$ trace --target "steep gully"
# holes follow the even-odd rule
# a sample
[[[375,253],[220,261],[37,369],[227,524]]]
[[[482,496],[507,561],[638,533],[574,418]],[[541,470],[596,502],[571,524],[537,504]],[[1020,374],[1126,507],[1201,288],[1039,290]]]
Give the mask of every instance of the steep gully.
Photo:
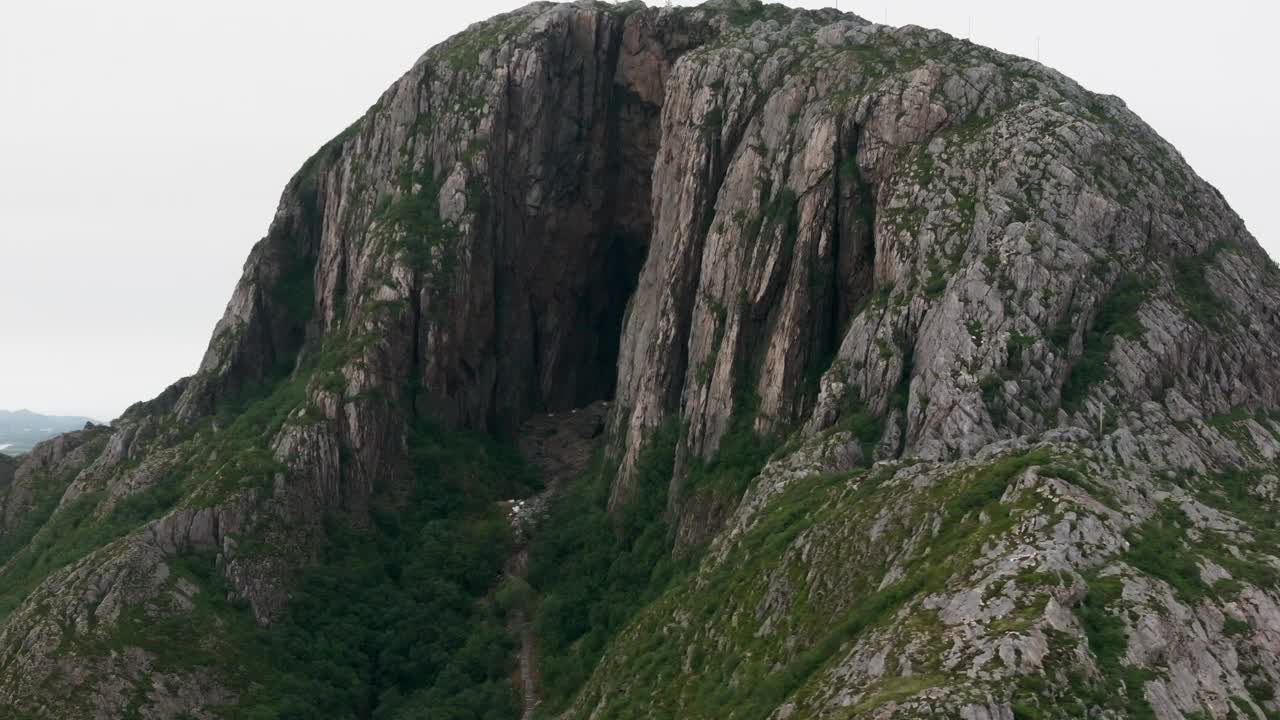
[[[543,475],[547,487],[534,497],[509,501],[507,511],[518,542],[505,567],[509,578],[527,579],[530,539],[556,492],[569,480],[585,470],[592,454],[603,444],[619,373],[618,360],[627,314],[652,242],[656,201],[652,184],[661,131],[662,90],[643,99],[632,90],[636,84],[660,87],[669,67],[656,66],[638,72],[653,75],[639,82],[634,64],[626,71],[618,64],[622,32],[615,32],[603,71],[613,80],[608,104],[604,193],[577,184],[591,180],[557,180],[568,191],[587,192],[600,202],[562,196],[561,201],[571,208],[570,220],[548,220],[511,229],[504,218],[518,216],[520,212],[496,213],[498,232],[524,233],[558,231],[606,233],[607,237],[581,243],[595,248],[591,280],[578,299],[588,325],[580,339],[549,353],[539,332],[538,305],[531,303],[531,357],[568,361],[545,367],[535,361],[531,386],[545,389],[539,412],[522,422],[515,434],[520,451]],[[855,173],[832,172],[831,236],[835,246],[813,317],[811,361],[819,363],[833,355],[854,312],[873,293],[875,200],[872,188]],[[528,607],[518,607],[509,616],[509,629],[519,642],[516,686],[521,690],[524,718],[531,718],[539,702],[538,642]],[[723,146],[717,145],[706,170],[709,183],[700,238],[693,238],[689,293],[697,292],[700,259],[716,210],[716,200],[745,130],[740,126]],[[668,510],[678,525],[702,524],[701,536],[711,533],[735,499],[718,497],[710,508],[696,504],[684,511],[673,503]],[[736,338],[737,352],[748,359],[759,354],[770,341],[770,319],[758,318]],[[683,376],[692,364],[689,347],[694,303],[686,302],[673,347]],[[850,137],[836,137],[833,166],[855,156],[859,127],[849,124]],[[682,400],[670,396],[668,412],[677,410]],[[503,188],[497,196],[514,197],[516,188]],[[786,222],[800,222],[793,207]],[[505,289],[500,282],[494,289],[500,295]]]
[[[516,540],[515,549],[505,564],[508,577],[523,582],[527,580],[530,540],[555,494],[568,481],[586,471],[591,458],[602,442],[609,402],[599,401],[580,409],[535,416],[522,426],[517,436],[517,446],[524,457],[540,472],[546,483],[545,488],[535,496],[525,499],[508,501],[506,507]],[[538,641],[527,606],[517,605],[509,615],[508,629],[518,640],[518,668],[514,683],[521,689],[524,719],[531,718],[539,702],[537,657],[539,653]]]

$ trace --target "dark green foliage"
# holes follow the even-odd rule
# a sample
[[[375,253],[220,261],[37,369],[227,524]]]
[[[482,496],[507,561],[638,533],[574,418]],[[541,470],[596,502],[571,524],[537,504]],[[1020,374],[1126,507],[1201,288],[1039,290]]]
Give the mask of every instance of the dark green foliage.
[[[1106,608],[1119,600],[1123,586],[1120,578],[1113,576],[1093,577],[1089,582],[1086,596],[1078,609],[1078,614],[1088,637],[1089,648],[1101,666],[1110,667],[1117,663],[1124,654],[1127,646],[1127,638],[1123,622]]]
[[[794,603],[787,616],[789,630],[769,636],[757,632],[756,623],[737,623],[729,618],[749,617],[767,591],[765,579],[792,565],[798,536],[815,527],[829,527],[834,517],[845,517],[851,508],[875,508],[898,500],[891,467],[869,475],[864,471],[799,478],[774,497],[752,527],[734,542],[725,561],[702,567],[704,572],[679,579],[613,646],[627,676],[603,679],[609,691],[590,685],[594,692],[631,692],[637,701],[612,703],[609,717],[619,720],[666,717],[732,717],[741,720],[764,720],[860,637],[928,593],[938,592],[984,545],[985,532],[1004,532],[1016,521],[999,500],[1017,473],[1050,457],[1044,450],[1003,457],[987,466],[943,482],[922,511],[955,505],[957,511],[944,517],[923,558],[897,583],[879,590],[876,585],[883,572],[872,550],[863,579],[842,585],[845,591],[821,599],[815,594]],[[872,699],[905,698],[945,680],[924,675],[906,684],[878,688]],[[677,628],[664,625],[678,608],[682,622]],[[796,638],[797,644],[780,643],[780,637]],[[704,623],[715,630],[705,634],[699,629]],[[599,695],[588,695],[584,702],[593,703]],[[719,645],[727,633],[729,646]]]
[[[1143,327],[1137,316],[1137,311],[1146,298],[1149,286],[1135,275],[1129,274],[1121,277],[1111,292],[1101,303],[1091,326],[1084,336],[1083,351],[1081,356],[1073,367],[1062,390],[1062,407],[1070,413],[1078,410],[1088,395],[1091,388],[1106,377],[1108,359],[1116,337],[1137,338],[1143,333]]]
[[[708,112],[703,122],[703,128],[709,132],[713,136],[718,135],[723,126],[724,116],[723,109],[717,106]]]
[[[320,173],[339,157],[343,146],[346,142],[360,132],[366,119],[378,108],[376,104],[363,116],[354,122],[341,133],[322,146],[319,150],[304,162],[296,177],[305,192],[314,192]]]
[[[941,262],[936,255],[931,254],[928,259],[927,263],[930,273],[924,289],[927,297],[932,298],[936,298],[941,296],[945,292],[948,282],[943,270]]]
[[[778,192],[768,208],[769,221],[774,225],[782,228],[785,241],[788,248],[793,246],[799,230],[799,216],[798,197],[794,190],[788,187],[783,187]]]
[[[1226,636],[1231,637],[1247,634],[1250,630],[1250,626],[1247,622],[1231,617],[1227,617],[1224,622],[1223,631]]]
[[[226,404],[220,408],[214,424],[218,429],[198,436],[187,470],[193,477],[192,487],[208,481],[206,491],[215,493],[207,500],[217,500],[219,495],[239,489],[246,481],[261,488],[267,487],[275,473],[283,469],[267,446],[287,422],[289,414],[306,403],[306,380],[302,378],[285,378],[265,387],[259,386],[245,390],[238,402]]]
[[[75,473],[71,472],[56,478],[42,476],[35,479],[30,509],[20,517],[20,521],[13,527],[0,534],[0,567],[27,545],[53,514],[66,490],[74,479]]]
[[[727,12],[730,22],[736,26],[748,26],[758,20],[777,19],[785,19],[789,12],[788,8],[779,4],[771,4],[767,5],[759,0],[743,0],[731,4]]]
[[[373,219],[377,224],[377,233],[391,233],[393,245],[403,251],[411,265],[420,270],[451,271],[456,261],[456,242],[460,235],[458,228],[441,217],[439,209],[439,186],[430,170],[416,172],[407,167],[401,170],[399,194],[393,199],[383,202],[376,211]]]
[[[1087,481],[1081,472],[1073,468],[1061,465],[1050,465],[1041,469],[1040,472],[1043,476],[1057,478],[1078,486],[1086,486],[1092,492],[1093,488],[1086,485]]]
[[[1007,359],[1006,364],[1007,370],[1011,373],[1016,373],[1021,372],[1024,366],[1024,355],[1026,350],[1032,343],[1032,338],[1020,333],[1014,332],[1010,336],[1006,344],[1006,351]]]
[[[687,489],[686,496],[705,491],[733,500],[740,498],[780,444],[779,438],[772,436],[762,436],[756,433],[753,426],[757,413],[757,401],[752,397],[739,398],[738,407],[730,419],[729,427],[720,440],[719,447],[710,461],[704,461],[700,458],[690,458],[686,485]]]
[[[403,507],[392,492],[374,499],[372,528],[353,528],[344,518],[332,517],[326,520],[327,543],[318,562],[304,572],[293,593],[287,613],[253,652],[270,658],[275,674],[263,680],[254,700],[226,713],[230,718],[368,718],[387,720],[432,717],[484,720],[515,717],[519,708],[508,681],[514,644],[506,632],[498,609],[485,599],[498,583],[511,540],[508,525],[495,504],[498,499],[529,492],[534,478],[513,452],[477,436],[439,433],[424,429],[415,432],[410,444],[415,474],[412,493]]]
[[[439,49],[442,54],[442,59],[456,69],[462,71],[474,71],[479,68],[480,56],[487,50],[497,49],[504,38],[517,35],[524,31],[531,20],[530,16],[517,13],[506,13],[474,25],[446,41]]]
[[[979,388],[993,423],[997,427],[1003,427],[1007,421],[1007,409],[1003,389],[1004,381],[999,375],[991,374],[983,377],[979,383]]]
[[[900,581],[882,590],[868,592],[850,605],[848,609],[815,644],[801,652],[780,671],[769,671],[761,681],[750,688],[738,717],[763,720],[843,648],[869,628],[881,622],[922,593],[939,591],[949,576],[956,549],[974,540],[980,526],[978,514],[986,510],[993,526],[1002,527],[1010,524],[1009,510],[999,502],[1010,482],[1027,468],[1050,461],[1049,452],[1041,450],[1009,456],[978,470],[948,502],[948,511],[940,531],[930,544],[940,550]],[[767,517],[752,532],[744,547],[759,546],[746,555],[766,563],[782,554],[800,532],[810,526],[818,505],[828,497],[824,489],[841,485],[848,477],[817,478],[807,488],[800,485],[786,491],[798,495],[796,501],[777,500]],[[750,572],[741,567],[724,567],[719,574],[707,580],[708,589],[724,584],[728,593],[735,583],[749,581],[765,570]],[[860,486],[859,496],[845,501],[854,504],[867,494],[882,492],[880,476],[867,477]],[[725,604],[723,599],[713,599],[705,613]]]
[[[839,418],[831,430],[837,432],[851,432],[859,441],[865,457],[870,458],[876,446],[883,436],[885,421],[884,416],[875,415],[865,404],[856,390],[850,390],[842,402]]]
[[[1015,702],[1010,706],[1015,720],[1039,720],[1045,716],[1039,708],[1024,702]]]
[[[858,186],[862,181],[861,174],[858,167],[856,155],[848,155],[839,163],[839,178],[842,183],[852,186]]]
[[[882,590],[868,592],[851,604],[843,617],[838,618],[817,642],[800,653],[780,671],[769,671],[762,681],[750,688],[741,713],[735,713],[735,717],[763,720],[843,648],[867,629],[883,621],[922,593],[933,592],[941,588],[950,574],[956,550],[973,541],[980,526],[977,514],[985,510],[992,519],[991,525],[1009,524],[1009,510],[998,502],[1011,481],[1026,468],[1047,462],[1050,458],[1047,451],[1032,451],[1025,454],[1008,456],[977,471],[948,502],[948,511],[939,533],[930,544],[940,550],[900,581]],[[817,507],[828,495],[823,489],[842,485],[846,477],[818,478],[807,487],[798,486],[786,492],[796,493],[803,502],[778,500],[767,517],[750,535],[760,548],[746,555],[765,562],[778,557],[806,527],[810,526]],[[726,577],[707,579],[708,588],[720,583],[732,588],[732,583],[759,576],[740,567],[726,567],[721,571]],[[859,495],[881,492],[880,478],[872,476],[863,481]],[[717,600],[711,606],[724,605],[725,601]],[[857,503],[857,497],[844,502]]]
[[[784,245],[788,251],[793,247],[799,231],[799,211],[797,194],[788,187],[783,187],[771,197],[761,214],[754,215],[744,228],[743,237],[752,244],[761,238],[772,239],[781,230]],[[767,185],[761,193],[761,197],[768,197],[771,190]]]
[[[1060,320],[1052,327],[1047,337],[1053,345],[1060,349],[1065,350],[1068,348],[1072,336],[1074,332],[1074,327],[1071,318],[1067,317]]]
[[[630,634],[623,642],[636,685],[642,688],[663,688],[666,678],[677,677],[690,681],[682,695],[690,702],[683,708],[688,717],[729,717],[728,708],[733,707],[732,718],[763,718],[776,708],[778,698],[789,691],[838,647],[841,639],[856,635],[875,610],[868,606],[861,615],[853,609],[837,620],[830,637],[780,672],[757,667],[741,674],[738,659],[715,658],[716,650],[695,644],[689,658],[694,670],[691,676],[684,670],[685,648],[657,632]],[[692,589],[694,575],[676,581],[668,592],[682,597],[678,604],[697,622],[717,623],[723,620],[722,614],[778,563],[781,556],[801,532],[812,526],[814,515],[820,511],[833,491],[848,482],[849,475],[828,475],[794,483],[770,503],[769,510],[743,538],[731,562],[720,564],[706,576],[698,576],[696,592]],[[612,716],[620,720],[655,717],[648,706],[622,707]],[[730,685],[730,677],[743,678],[747,680],[737,687]]]
[[[640,609],[660,595],[670,582],[687,568],[690,561],[678,562],[671,560],[670,529],[666,520],[666,507],[679,431],[679,425],[670,422],[659,429],[638,459],[633,499],[611,515],[607,510],[613,468],[601,459],[558,498],[531,548],[530,581],[543,596],[535,621],[542,642],[544,707],[551,714],[563,708],[588,678],[609,642]]]
[[[914,347],[903,342],[905,346],[902,357],[903,362],[898,381],[890,398],[890,408],[900,411],[905,414],[909,407],[910,401],[910,388],[914,373]]]
[[[931,579],[926,572],[916,572],[883,590],[872,593],[854,605],[848,613],[831,627],[830,631],[815,644],[800,654],[780,672],[770,673],[764,681],[751,688],[741,717],[751,720],[765,720],[794,692],[848,643],[858,637],[863,631],[888,617],[926,588]]]
[[[1174,260],[1173,273],[1174,284],[1182,303],[1193,320],[1211,330],[1220,330],[1222,317],[1226,310],[1225,306],[1216,295],[1209,284],[1205,275],[1207,267],[1212,263],[1217,253],[1217,247],[1203,255],[1188,257],[1179,257]]]
[[[949,502],[947,510],[947,528],[939,535],[934,544],[940,547],[947,547],[949,537],[966,534],[975,529],[977,524],[976,511],[987,510],[994,521],[1007,520],[1009,513],[1008,508],[998,502],[1006,491],[1010,482],[1028,468],[1049,463],[1053,458],[1047,450],[1037,450],[1006,457],[980,469],[970,483]]]
[[[1218,594],[1229,593],[1241,581],[1246,581],[1261,588],[1273,590],[1280,588],[1280,572],[1265,557],[1280,554],[1280,513],[1276,512],[1274,503],[1261,499],[1252,492],[1260,481],[1263,472],[1229,468],[1206,479],[1197,489],[1199,499],[1209,505],[1230,513],[1247,524],[1255,541],[1242,548],[1242,556],[1226,551],[1224,546],[1227,541],[1210,532],[1198,548],[1207,557],[1226,569],[1237,580],[1216,582],[1214,589]]]
[[[189,672],[204,667],[217,667],[223,670],[223,680],[229,687],[244,688],[269,676],[270,666],[265,653],[251,651],[262,647],[266,631],[259,628],[241,604],[229,599],[228,588],[216,566],[215,552],[210,550],[190,552],[166,559],[175,595],[178,581],[189,583],[197,591],[181,590],[189,603],[182,612],[154,612],[149,606],[129,605],[124,608],[110,637],[100,641],[91,641],[86,649],[92,653],[122,652],[126,647],[140,648],[152,654],[157,665],[167,671]],[[227,656],[235,656],[236,663],[226,663]],[[169,602],[169,598],[162,596],[158,604]]]
[[[1078,696],[1088,707],[1101,707],[1124,711],[1127,717],[1153,719],[1154,715],[1143,694],[1143,683],[1152,677],[1152,672],[1121,663],[1129,641],[1121,615],[1124,611],[1121,602],[1122,580],[1117,576],[1095,576],[1089,580],[1088,593],[1077,611],[1088,637],[1090,650],[1096,658],[1100,672],[1100,683],[1089,683],[1079,680]],[[1166,582],[1184,602],[1194,603],[1219,591],[1218,585],[1210,588],[1201,579],[1194,549],[1185,541],[1183,526],[1189,522],[1179,509],[1166,507],[1141,526],[1125,534],[1131,546],[1122,559],[1142,573]],[[1228,618],[1223,631],[1230,636],[1249,631],[1248,623]]]
[[[39,530],[21,550],[16,551],[0,573],[0,619],[6,617],[49,575],[81,559],[171,509],[181,497],[181,486],[178,477],[167,475],[149,488],[123,499],[108,513],[100,517],[93,516],[104,497],[99,491],[83,494],[58,512]]]
[[[1155,714],[1144,696],[1144,683],[1152,677],[1150,671],[1120,663],[1127,649],[1128,640],[1124,624],[1117,614],[1122,590],[1122,581],[1116,576],[1095,576],[1089,580],[1087,596],[1077,609],[1077,613],[1086,631],[1090,650],[1096,659],[1100,675],[1098,683],[1090,682],[1078,676],[1073,678],[1075,700],[1090,708],[1098,707],[1111,709],[1123,713],[1124,717],[1142,720],[1154,720]]]
[[[1201,488],[1199,494],[1200,499],[1210,505],[1226,511],[1247,523],[1251,531],[1270,552],[1280,551],[1280,514],[1272,502],[1263,501],[1254,491],[1262,481],[1263,471],[1228,468],[1211,476]]]
[[[1193,602],[1207,595],[1210,589],[1201,579],[1195,555],[1183,542],[1184,532],[1182,525],[1188,521],[1179,509],[1164,508],[1140,527],[1125,533],[1131,547],[1124,557],[1125,561],[1144,573],[1167,582],[1184,601]]]
[[[509,576],[503,582],[495,594],[495,601],[499,609],[505,614],[521,611],[526,611],[530,609],[533,599],[533,592],[531,587],[524,578],[516,576]]]
[[[300,256],[289,258],[285,268],[271,289],[272,298],[281,310],[281,317],[287,318],[290,324],[300,329],[305,327],[312,314],[314,302],[314,279],[315,269],[314,260]],[[303,338],[299,337],[295,339],[299,344]]]

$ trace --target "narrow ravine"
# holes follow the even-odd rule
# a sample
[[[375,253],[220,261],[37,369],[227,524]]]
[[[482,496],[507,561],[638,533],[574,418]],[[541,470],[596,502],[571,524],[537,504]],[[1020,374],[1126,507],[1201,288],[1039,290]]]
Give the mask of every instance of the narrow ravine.
[[[528,583],[530,542],[556,493],[568,482],[586,470],[603,434],[609,403],[601,400],[585,407],[565,412],[534,416],[520,428],[517,443],[523,457],[538,469],[546,484],[543,490],[529,498],[508,500],[505,504],[515,536],[515,547],[505,566],[507,576]],[[511,609],[508,616],[508,632],[519,641],[516,675],[513,679],[521,694],[522,720],[532,720],[541,699],[540,691],[539,644],[530,602]]]
[[[538,651],[530,608],[526,606],[518,606],[509,611],[507,627],[509,633],[519,641],[516,676],[512,679],[520,689],[521,696],[522,720],[531,720],[541,699],[538,691],[540,674],[537,664]],[[507,571],[508,576],[527,581],[529,548],[525,541],[508,560]]]

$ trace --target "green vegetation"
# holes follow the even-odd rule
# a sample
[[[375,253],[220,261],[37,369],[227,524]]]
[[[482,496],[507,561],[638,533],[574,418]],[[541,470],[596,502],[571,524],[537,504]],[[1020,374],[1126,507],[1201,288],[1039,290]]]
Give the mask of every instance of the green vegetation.
[[[711,351],[695,371],[695,377],[700,384],[704,384],[708,381],[717,361],[723,342],[728,323],[728,310],[722,302],[715,300],[712,304],[712,312],[715,322],[715,327],[711,343]]]
[[[639,610],[659,596],[692,562],[671,559],[671,530],[665,516],[680,425],[670,421],[655,433],[637,461],[633,497],[612,515],[606,510],[615,467],[600,458],[557,499],[531,548],[530,581],[542,597],[535,620],[542,643],[544,708],[549,714],[562,710],[587,680],[611,640]]]
[[[341,150],[346,141],[353,137],[361,131],[367,118],[371,116],[379,107],[375,104],[361,117],[324,145],[305,161],[296,176],[304,195],[314,195],[320,173],[324,170],[340,156]]]
[[[936,298],[942,296],[946,289],[948,281],[943,271],[942,265],[936,254],[930,254],[927,263],[930,273],[924,288],[926,296],[930,298]]]
[[[522,33],[533,19],[531,15],[514,12],[500,15],[475,25],[449,39],[439,48],[444,60],[457,70],[466,71],[478,70],[481,53],[487,50],[496,49],[503,39]]]
[[[741,2],[733,3],[726,11],[730,21],[734,26],[745,27],[759,20],[765,20],[776,19],[781,21],[786,19],[791,12],[786,6],[779,4],[766,4],[758,0],[745,0]]]
[[[833,432],[850,432],[858,439],[865,458],[871,458],[877,445],[883,437],[886,419],[873,413],[865,404],[856,389],[850,389],[842,401],[838,420],[831,430]]]
[[[175,505],[181,496],[181,487],[177,477],[169,473],[150,487],[117,502],[110,512],[94,516],[105,496],[100,492],[85,493],[56,513],[30,539],[20,550],[10,552],[9,560],[0,573],[0,622],[9,615],[42,582],[52,574],[84,558],[147,522],[157,518]],[[6,535],[6,547],[11,539]]]
[[[881,601],[870,603],[861,613],[852,611],[832,628],[829,621],[821,625],[833,637],[805,652],[805,656],[778,672],[765,664],[762,654],[740,665],[744,656],[734,650],[731,657],[687,635],[680,639],[678,633],[728,621],[725,613],[744,604],[750,607],[759,585],[777,568],[781,556],[802,531],[812,526],[831,493],[849,478],[835,474],[795,482],[770,503],[769,510],[738,544],[731,559],[718,565],[711,574],[678,576],[662,596],[649,604],[626,632],[612,644],[626,657],[629,676],[624,684],[638,701],[616,705],[611,716],[620,720],[659,717],[727,717],[732,707],[732,717],[761,719],[775,708],[778,700],[805,678],[807,671],[837,649],[841,637],[853,636],[892,601],[889,591]],[[755,622],[730,630],[735,641],[760,651]],[[685,628],[655,632],[677,609],[691,621]],[[653,693],[654,707],[639,701]],[[684,669],[686,656],[692,665],[693,674]],[[736,687],[730,680],[742,681]]]
[[[373,532],[350,529],[339,522],[329,523],[329,546],[319,565],[307,572],[294,595],[285,622],[273,634],[274,652],[292,672],[286,678],[287,697],[277,717],[311,718],[348,707],[354,716],[378,718],[419,717],[499,718],[515,716],[516,702],[508,682],[512,645],[495,606],[483,601],[496,584],[510,543],[508,526],[495,504],[498,499],[530,493],[534,479],[513,452],[478,437],[419,430],[410,443],[416,481],[409,506],[397,509],[389,497],[373,505]]]
[[[993,423],[997,428],[1002,427],[1007,423],[1008,413],[1003,389],[1004,381],[1000,375],[990,374],[983,377],[979,382],[979,388]]]
[[[1148,285],[1134,274],[1127,274],[1120,277],[1111,292],[1101,303],[1091,326],[1084,337],[1083,353],[1072,369],[1062,390],[1062,407],[1069,412],[1076,412],[1082,405],[1092,387],[1106,378],[1108,359],[1116,337],[1135,338],[1142,336],[1143,328],[1136,313],[1147,297]]]
[[[1074,326],[1070,317],[1066,317],[1055,323],[1047,335],[1047,339],[1056,347],[1064,351],[1068,349],[1072,337],[1074,333]]]
[[[392,486],[374,495],[370,527],[353,526],[346,517],[325,518],[326,543],[316,563],[304,571],[296,584],[285,616],[267,632],[238,634],[233,648],[247,668],[265,662],[266,674],[254,678],[239,706],[224,709],[223,717],[247,720],[340,717],[392,720],[426,717],[490,720],[515,717],[519,707],[509,680],[514,643],[505,630],[499,605],[489,597],[497,585],[511,543],[509,527],[495,501],[531,492],[536,479],[514,452],[482,437],[418,428],[409,442],[414,474],[408,499]],[[223,607],[221,625],[233,628],[244,619],[244,611]],[[207,572],[200,583],[208,597],[219,596],[217,573]],[[148,642],[187,647],[153,631]]]
[[[1268,561],[1267,556],[1280,556],[1280,515],[1276,511],[1274,502],[1260,498],[1252,492],[1266,473],[1260,470],[1247,470],[1229,468],[1206,478],[1200,478],[1195,488],[1198,498],[1206,504],[1231,514],[1249,526],[1253,541],[1246,546],[1238,548],[1239,554],[1228,551],[1227,547],[1236,543],[1216,532],[1203,532],[1196,549],[1202,555],[1227,570],[1236,580],[1216,583],[1213,588],[1216,594],[1229,594],[1238,587],[1239,581],[1245,581],[1261,588],[1273,590],[1280,588],[1280,572]]]
[[[1224,622],[1223,628],[1223,632],[1226,636],[1231,637],[1243,635],[1247,634],[1250,630],[1250,626],[1247,622],[1231,617],[1227,617]]]
[[[276,474],[284,469],[269,448],[269,444],[289,420],[291,413],[306,404],[307,373],[300,373],[301,377],[287,377],[246,389],[237,401],[223,404],[211,426],[201,429],[186,446],[185,462],[177,471],[190,492],[192,502],[198,505],[210,506],[243,489],[254,488],[267,493]]]
[[[514,452],[485,438],[418,427],[409,442],[412,473],[374,490],[367,525],[336,514],[324,518],[325,542],[314,562],[295,579],[287,612],[268,630],[259,629],[243,604],[232,601],[211,553],[200,552],[167,559],[171,574],[156,602],[127,606],[108,637],[69,637],[81,654],[100,655],[136,646],[155,654],[157,669],[169,672],[212,668],[239,699],[235,705],[218,708],[219,716],[233,720],[300,719],[320,717],[384,720],[438,717],[462,720],[504,720],[518,714],[518,702],[509,681],[514,645],[505,628],[500,605],[529,601],[516,587],[495,593],[511,543],[509,526],[496,500],[531,493],[538,481]],[[171,466],[152,487],[123,499],[103,514],[105,495],[88,492],[53,515],[25,546],[13,552],[0,578],[0,620],[7,615],[52,573],[86,557],[178,506],[189,487],[189,463]],[[282,387],[270,396],[251,404],[236,422],[270,427],[291,402],[274,399]],[[241,430],[234,424],[213,436],[230,444]]]
[[[883,590],[872,593],[859,602],[814,645],[801,653],[780,672],[770,674],[751,688],[742,717],[752,720],[765,720],[788,697],[797,690],[844,646],[858,637],[863,631],[888,617],[924,590],[929,579],[927,573],[917,572]],[[904,699],[900,692],[878,696],[884,703],[896,697]]]
[[[1049,464],[1053,459],[1049,451],[1041,449],[1019,454],[1010,455],[980,468],[955,496],[947,502],[946,524],[931,544],[936,547],[946,548],[959,543],[977,533],[983,524],[977,514],[985,511],[989,516],[987,525],[981,528],[983,534],[990,535],[1008,528],[1012,520],[1009,506],[999,502],[1007,490],[1010,482],[1030,467]]]
[[[1184,548],[1184,525],[1189,522],[1181,511],[1171,507],[1163,507],[1161,511],[1138,528],[1125,533],[1131,547],[1123,557],[1126,562],[1148,575],[1162,580],[1171,586],[1177,595],[1185,601],[1194,602],[1209,594],[1209,587],[1202,581],[1195,554]]]
[[[745,491],[781,443],[777,436],[761,436],[754,430],[758,401],[752,396],[738,398],[738,407],[730,418],[729,427],[720,439],[718,449],[708,462],[696,456],[688,460],[688,473],[684,496],[689,497],[701,492],[709,492],[718,497],[736,501]]]
[[[1006,368],[1009,373],[1014,374],[1021,372],[1024,366],[1026,350],[1033,344],[1033,338],[1014,331],[1010,336],[1006,344]]]
[[[456,262],[456,243],[461,233],[454,224],[443,219],[439,210],[439,187],[429,169],[419,173],[407,168],[401,171],[399,194],[393,199],[387,199],[376,209],[373,220],[377,224],[375,232],[385,236],[399,249],[404,252],[411,266],[420,270],[444,273],[451,272]]]
[[[259,628],[242,605],[229,599],[228,588],[216,566],[216,558],[212,551],[195,551],[165,560],[170,571],[163,593],[152,606],[128,605],[123,608],[110,636],[105,639],[80,639],[77,650],[86,654],[104,655],[123,651],[127,647],[140,648],[154,655],[156,666],[170,672],[188,672],[204,667],[218,667],[227,686],[243,692],[253,684],[271,676],[272,669],[266,654],[250,652],[265,642],[265,632]]]
[[[300,345],[303,339],[302,334],[307,323],[312,316],[315,297],[314,283],[315,267],[315,259],[300,255],[287,257],[281,275],[271,290],[272,299],[280,309],[280,317],[286,318],[295,329],[294,345]]]
[[[1174,260],[1173,271],[1174,286],[1183,305],[1192,319],[1206,328],[1217,331],[1222,329],[1222,317],[1227,312],[1226,307],[1218,298],[1209,284],[1205,274],[1208,267],[1214,260],[1220,248],[1214,247],[1203,255],[1188,257],[1179,257]]]
[[[1142,720],[1155,720],[1156,715],[1143,692],[1144,684],[1153,677],[1151,671],[1122,663],[1129,640],[1123,621],[1115,613],[1124,585],[1119,577],[1098,575],[1088,580],[1088,592],[1076,610],[1089,640],[1089,649],[1098,663],[1098,682],[1092,682],[1075,672],[1071,678],[1075,700],[1084,708],[1102,707],[1119,712],[1126,717]]]
[[[0,535],[0,568],[16,554],[26,547],[54,513],[63,495],[75,477],[75,472],[67,472],[58,477],[49,477],[44,474],[35,478],[30,507],[26,512],[20,515],[18,523]]]
[[[1209,477],[1199,489],[1198,497],[1207,504],[1228,512],[1246,523],[1258,539],[1258,543],[1272,553],[1280,554],[1280,513],[1276,512],[1275,502],[1263,500],[1254,491],[1267,473],[1260,470],[1246,470],[1230,467]]]
[[[1077,613],[1086,631],[1089,647],[1097,662],[1100,682],[1092,682],[1076,673],[1072,676],[1073,694],[1077,702],[1086,708],[1098,707],[1118,711],[1125,717],[1141,720],[1154,720],[1155,715],[1144,695],[1144,683],[1152,677],[1150,671],[1121,663],[1129,643],[1123,622],[1116,614],[1123,586],[1118,576],[1094,576],[1088,580],[1088,591],[1084,600],[1077,609]]]
[[[788,252],[793,248],[799,232],[799,218],[798,195],[789,187],[782,187],[772,195],[767,205],[745,225],[743,236],[749,243],[754,243],[761,238],[774,238],[780,229],[783,243]],[[769,197],[772,190],[767,181],[761,191],[761,197]]]
[[[793,479],[755,518],[754,525],[732,543],[727,556],[695,574],[680,577],[613,641],[608,659],[581,699],[588,707],[605,695],[613,697],[609,717],[621,720],[660,717],[731,717],[743,720],[764,720],[787,700],[803,704],[809,683],[862,636],[906,612],[913,618],[912,638],[929,638],[934,633],[926,612],[911,606],[914,601],[941,588],[979,554],[992,538],[1016,525],[1018,506],[1000,502],[1010,483],[1027,468],[1051,460],[1049,451],[1039,450],[1005,456],[917,493],[891,481],[893,468]],[[866,711],[948,681],[943,668],[927,663],[913,666],[912,677],[888,681],[872,689],[858,709]],[[937,522],[938,530],[922,553],[906,559],[893,556],[909,536]],[[862,547],[857,539],[888,508],[895,508],[876,547]],[[904,562],[908,573],[894,584],[877,588],[890,564]],[[819,556],[796,550],[800,536],[830,551]],[[826,593],[820,588],[838,579],[838,592]],[[934,519],[938,508],[947,508],[945,517]],[[761,626],[765,604],[770,621]],[[628,701],[615,700],[624,691]]]

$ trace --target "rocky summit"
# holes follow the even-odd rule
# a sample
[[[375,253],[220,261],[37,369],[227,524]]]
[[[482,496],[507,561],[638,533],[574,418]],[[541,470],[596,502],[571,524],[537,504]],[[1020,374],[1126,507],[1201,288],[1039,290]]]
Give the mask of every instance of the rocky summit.
[[[0,467],[0,715],[6,718],[715,719],[1279,718],[1280,705],[1280,272],[1217,192],[1119,99],[1095,94],[1049,68],[917,26],[889,27],[833,10],[804,11],[740,0],[714,0],[696,8],[542,2],[476,25],[429,51],[358,120],[307,161],[285,189],[272,225],[253,251],[198,371],[111,423],[63,435]]]

